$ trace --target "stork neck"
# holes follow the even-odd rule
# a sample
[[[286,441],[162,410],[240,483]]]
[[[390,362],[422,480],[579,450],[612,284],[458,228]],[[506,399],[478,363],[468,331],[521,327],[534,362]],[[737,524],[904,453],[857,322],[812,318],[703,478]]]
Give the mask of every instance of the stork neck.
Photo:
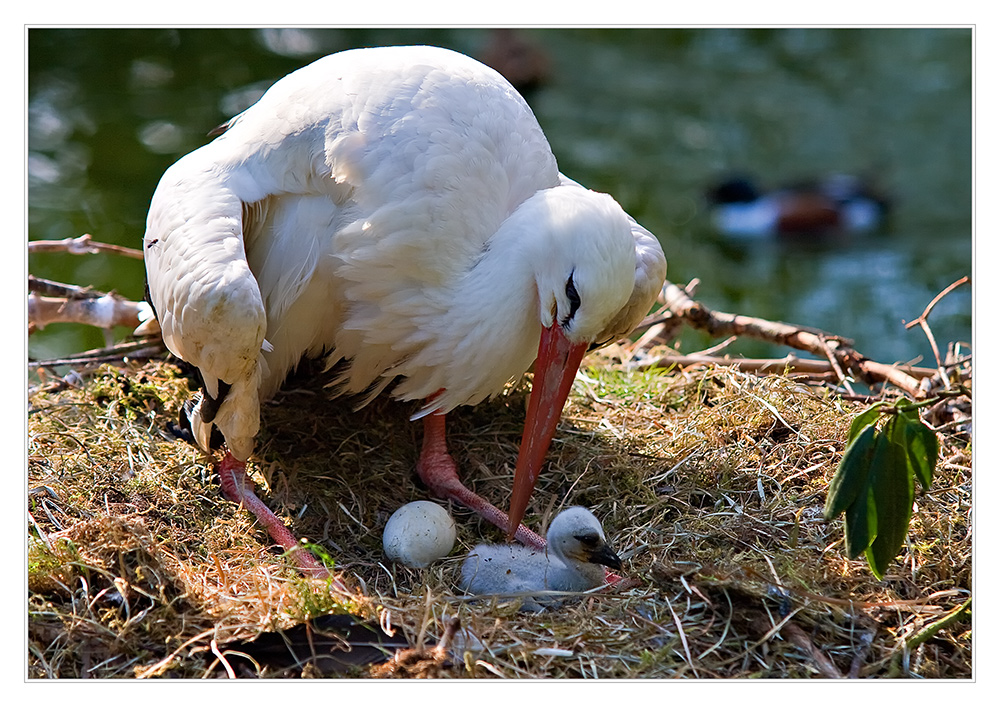
[[[465,283],[483,291],[483,300],[499,310],[509,309],[516,310],[515,319],[530,318],[540,332],[538,284],[539,274],[552,259],[551,226],[543,195],[547,190],[538,191],[502,222],[494,235],[487,240],[480,256],[473,266]]]
[[[459,307],[471,306],[476,310],[473,315],[478,325],[530,331],[533,347],[537,348],[541,328],[538,303],[537,269],[544,256],[544,248],[539,247],[539,233],[521,218],[518,211],[504,222],[493,236],[485,243],[481,254],[460,284],[455,300]],[[494,315],[483,317],[483,308],[488,308]]]
[[[597,586],[603,582],[604,574],[603,568],[593,563],[584,562],[568,557],[562,553],[559,543],[552,537],[547,537],[546,551],[549,564],[549,576],[553,586],[567,590],[582,590]]]
[[[536,268],[537,264],[536,250],[528,242],[532,234],[508,219],[484,245],[473,263],[451,288],[437,292],[433,327],[438,334],[424,355],[432,360],[445,362],[429,387],[447,389],[437,400],[441,411],[447,411],[461,404],[475,404],[502,391],[508,382],[522,375],[531,365],[537,354],[541,332]]]

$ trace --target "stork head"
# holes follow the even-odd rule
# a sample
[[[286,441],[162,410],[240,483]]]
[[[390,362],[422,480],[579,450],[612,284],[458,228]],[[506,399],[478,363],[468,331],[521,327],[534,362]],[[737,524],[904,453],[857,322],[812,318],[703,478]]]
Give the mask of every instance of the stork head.
[[[522,206],[528,213],[535,236],[530,240],[542,331],[535,363],[533,385],[514,480],[508,537],[512,538],[524,514],[573,380],[585,353],[592,346],[606,343],[613,337],[628,331],[612,331],[633,298],[637,280],[637,245],[632,228],[634,223],[611,197],[574,186],[557,187],[537,193]],[[629,330],[637,321],[627,323]]]

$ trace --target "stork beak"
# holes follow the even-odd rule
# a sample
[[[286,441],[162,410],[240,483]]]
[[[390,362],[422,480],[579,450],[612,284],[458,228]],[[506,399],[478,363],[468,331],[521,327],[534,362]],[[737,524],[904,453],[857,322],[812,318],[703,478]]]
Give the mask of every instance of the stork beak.
[[[556,322],[542,331],[524,430],[514,477],[512,497],[509,516],[508,541],[512,540],[521,521],[532,493],[574,378],[588,346],[587,342],[572,344]]]

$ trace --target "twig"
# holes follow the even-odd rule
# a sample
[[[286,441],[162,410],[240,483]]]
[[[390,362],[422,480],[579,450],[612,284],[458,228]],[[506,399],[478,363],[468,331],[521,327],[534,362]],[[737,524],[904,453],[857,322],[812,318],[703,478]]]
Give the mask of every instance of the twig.
[[[657,341],[666,342],[675,337],[683,322],[670,314],[671,303],[666,296],[667,289],[665,286],[657,300],[663,305],[654,313],[649,315],[636,327],[636,331],[643,332],[634,344],[625,347],[631,356],[636,351],[641,351],[651,346]],[[692,297],[701,281],[696,277],[690,281],[686,287],[681,290],[687,297]]]
[[[106,329],[116,326],[125,326],[135,330],[143,319],[149,318],[149,305],[143,302],[132,302],[113,293],[105,294],[94,292],[86,297],[46,297],[33,292],[28,294],[28,310],[29,330],[40,330],[50,324],[59,322],[84,324]]]
[[[27,279],[28,287],[28,292],[47,296],[73,298],[92,298],[101,296],[105,293],[98,292],[90,287],[81,287],[74,285],[67,284],[36,277],[29,274]]]
[[[823,352],[830,364],[837,377],[838,382],[845,387],[849,394],[853,395],[855,392],[851,387],[843,370],[836,360],[835,351],[835,347],[828,341],[823,339]]]
[[[662,317],[648,319],[643,323],[648,326],[677,319],[714,336],[745,336],[811,352],[817,356],[830,357],[845,370],[849,370],[867,384],[887,381],[902,389],[916,399],[924,395],[919,380],[897,367],[875,362],[856,351],[851,340],[811,328],[710,310],[702,304],[692,299],[684,289],[667,281],[660,298],[668,305],[668,312]]]
[[[942,298],[958,287],[969,282],[970,280],[969,276],[964,276],[947,287],[934,297],[919,317],[906,325],[907,329],[915,325],[919,320],[924,319],[929,315],[931,311]]]
[[[930,639],[939,632],[955,623],[968,619],[971,615],[972,598],[970,597],[960,605],[938,620],[933,622],[919,631],[907,638],[905,642],[907,649],[911,650]]]
[[[146,679],[161,674],[178,655],[188,646],[216,632],[217,628],[211,628],[197,635],[186,641],[169,655],[155,664],[137,672],[135,678],[142,679]]]
[[[212,652],[223,666],[229,679],[236,679],[236,675],[233,669],[223,654],[219,649],[217,640],[214,636],[210,643],[210,648]]]
[[[28,369],[34,369],[59,366],[75,366],[91,364],[96,364],[120,360],[125,357],[137,359],[142,358],[151,358],[163,353],[165,348],[160,337],[150,337],[144,339],[122,343],[114,346],[86,351],[69,358],[44,360],[40,361],[28,361]]]
[[[860,671],[869,652],[876,633],[874,629],[869,629],[862,634],[857,651],[851,663],[847,677],[850,679],[856,679],[860,676]]]
[[[821,375],[835,373],[830,362],[816,359],[803,359],[790,354],[784,358],[772,359],[734,358],[698,354],[680,355],[667,354],[652,361],[646,361],[635,367],[640,370],[657,367],[664,368],[674,365],[682,367],[700,365],[713,365],[733,367],[743,372],[762,373],[800,373],[814,375]],[[900,368],[909,375],[918,378],[932,377],[937,372],[933,369],[905,366]]]
[[[931,301],[920,316],[912,321],[905,324],[905,329],[909,329],[918,324],[920,325],[932,348],[941,378],[942,385],[947,385],[948,377],[943,365],[938,346],[928,323],[927,318],[934,307],[942,298],[958,287],[969,282],[970,278],[966,276],[954,282],[943,290],[936,296]]]
[[[457,617],[453,617],[446,623],[445,628],[437,644],[432,652],[435,659],[440,660],[444,660],[448,653],[449,648],[457,632],[461,627],[461,620]]]
[[[972,598],[970,596],[966,601],[937,620],[905,639],[902,649],[894,654],[889,668],[886,677],[894,677],[902,672],[909,673],[908,660],[911,652],[925,642],[932,638],[939,632],[957,622],[967,620],[971,617]]]
[[[688,664],[691,668],[695,678],[698,678],[698,672],[692,660],[690,651],[686,635],[684,631],[683,626],[676,612],[673,610],[671,602],[665,596],[665,601],[676,626],[678,633]]]
[[[708,356],[713,355],[722,350],[728,347],[731,343],[735,342],[738,338],[737,336],[732,336],[715,345],[692,354],[690,355]]]
[[[829,679],[841,679],[845,677],[835,665],[822,651],[817,648],[803,629],[794,622],[788,621],[781,631],[787,639],[810,656],[823,677]]]
[[[84,234],[75,238],[71,238],[55,241],[29,241],[28,246],[29,254],[44,252],[65,252],[76,255],[93,254],[104,252],[116,254],[136,259],[143,260],[143,254],[141,250],[122,246],[94,241],[90,234]]]

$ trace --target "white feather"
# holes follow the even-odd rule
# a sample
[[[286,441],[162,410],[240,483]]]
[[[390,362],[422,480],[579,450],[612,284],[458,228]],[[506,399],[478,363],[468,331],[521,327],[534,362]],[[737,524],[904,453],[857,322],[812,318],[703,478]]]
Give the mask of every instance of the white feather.
[[[259,401],[271,395],[302,357],[329,353],[328,363],[349,362],[339,383],[342,392],[375,394],[399,378],[392,393],[403,400],[435,397],[434,408],[443,411],[494,395],[533,362],[542,325],[567,316],[566,278],[572,273],[583,303],[565,332],[574,341],[598,341],[628,332],[642,318],[662,284],[666,265],[659,244],[609,197],[588,191],[560,175],[546,140],[526,103],[498,73],[460,54],[429,46],[352,50],[321,59],[279,81],[211,143],[182,158],[165,173],[153,197],[144,240],[150,291],[168,348],[200,369],[210,395],[216,397],[220,379],[232,386],[215,419],[235,457],[246,459],[259,426]]]

